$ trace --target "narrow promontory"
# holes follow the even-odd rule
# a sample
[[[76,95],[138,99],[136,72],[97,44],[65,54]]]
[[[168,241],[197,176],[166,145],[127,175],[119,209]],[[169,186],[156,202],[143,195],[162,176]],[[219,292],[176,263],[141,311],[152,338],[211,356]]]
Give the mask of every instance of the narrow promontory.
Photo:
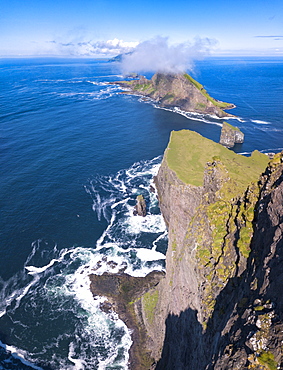
[[[122,81],[115,82],[115,83],[130,90],[130,93],[133,93],[147,97],[152,99],[162,107],[173,108],[178,108],[183,111],[214,115],[221,117],[232,116],[223,110],[234,108],[235,105],[217,100],[211,97],[200,83],[187,74],[171,74],[157,73],[149,80],[142,76],[138,80]]]
[[[283,156],[283,152],[275,154],[271,160],[267,155],[254,151],[250,157],[239,155],[221,145],[187,129],[172,133],[159,170],[155,179],[161,211],[167,225],[169,241],[166,257],[166,275],[156,273],[136,280],[127,276],[113,276],[91,277],[93,294],[106,295],[114,302],[114,307],[132,330],[133,344],[129,369],[134,370],[236,370],[270,370],[283,369]]]
[[[157,362],[156,369],[200,370],[257,369],[275,370],[283,367],[283,325],[282,270],[280,266],[283,256],[283,153],[278,153],[270,162],[267,156],[256,151],[249,157],[238,155],[224,147],[205,138],[194,132],[184,130],[172,133],[156,180],[160,206],[169,231],[169,243],[166,258],[166,276],[141,299],[144,324],[149,337],[148,341],[151,354]],[[154,305],[149,308],[154,312],[150,314],[147,302],[150,296],[155,297]]]

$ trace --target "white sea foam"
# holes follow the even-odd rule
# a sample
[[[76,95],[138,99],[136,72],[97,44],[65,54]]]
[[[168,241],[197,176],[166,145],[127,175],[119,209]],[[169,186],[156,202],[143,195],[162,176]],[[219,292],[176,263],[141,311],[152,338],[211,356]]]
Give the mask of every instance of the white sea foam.
[[[277,153],[282,151],[283,149],[283,147],[278,147],[280,148],[271,148],[260,151],[263,152],[269,153],[272,152],[270,153],[274,152]]]
[[[149,250],[144,248],[138,248],[137,250],[136,248],[137,257],[145,261],[153,261],[166,259],[164,254],[153,250]]]
[[[143,232],[144,233],[161,233],[165,232],[166,228],[166,226],[163,218],[162,215],[150,215],[150,214],[145,217],[137,216],[130,216],[126,219],[124,221],[122,224],[123,228],[125,232],[134,235],[136,235]],[[133,211],[132,210],[129,206],[129,213]]]
[[[38,279],[34,278],[30,281],[25,275],[22,270],[15,275],[8,280],[4,283],[0,293],[0,317],[4,316],[7,312],[7,308],[12,305],[12,307],[10,307],[10,311],[15,311],[19,306],[23,297],[28,293],[32,286],[33,286],[37,283]]]
[[[221,120],[224,118],[219,118],[218,116],[209,114],[204,114],[193,112],[184,111],[177,107],[170,108],[162,107],[159,105],[153,100],[149,98],[144,99],[144,97],[139,99],[140,102],[146,102],[151,104],[155,107],[154,108],[176,113],[185,117],[192,120],[198,121],[219,126],[222,126],[222,123],[212,120]],[[136,95],[139,96],[140,98],[140,95]]]
[[[210,124],[213,124],[218,126],[222,126],[222,123],[216,122],[212,120],[221,120],[224,118],[221,118],[215,115],[209,114],[205,114],[194,112],[190,112],[181,110],[179,107],[175,107],[169,108],[163,107],[158,104],[157,104],[155,100],[148,97],[142,96],[138,94],[133,93],[131,89],[128,89],[124,87],[123,86],[122,90],[131,92],[131,96],[135,96],[139,98],[139,102],[151,104],[154,108],[172,112],[183,116],[189,119],[199,121]],[[238,117],[225,117],[225,119],[236,119],[240,121],[242,121],[242,119]]]
[[[271,123],[266,121],[260,120],[252,120],[250,121],[258,124],[267,125],[271,124]]]
[[[90,284],[89,275],[96,274],[123,272],[132,276],[145,276],[153,270],[163,271],[165,267],[165,252],[167,233],[164,221],[159,211],[156,195],[150,191],[152,180],[160,165],[161,156],[149,161],[136,163],[130,168],[119,172],[114,176],[96,176],[84,188],[93,201],[93,209],[98,219],[107,221],[107,226],[97,243],[96,248],[76,247],[58,250],[57,245],[50,245],[43,240],[34,241],[30,254],[27,258],[22,271],[7,282],[0,282],[4,287],[1,292],[1,315],[8,314],[14,325],[15,337],[15,349],[11,352],[13,357],[20,356],[22,362],[27,361],[31,363],[47,363],[53,368],[64,370],[94,368],[104,370],[113,367],[128,369],[129,349],[132,343],[130,331],[114,312],[106,313],[99,308],[106,298],[97,296],[94,298],[89,288]],[[28,327],[31,340],[27,342],[25,337],[21,338],[30,323],[30,318],[18,319],[20,312],[25,313],[31,307],[40,314],[32,320],[49,320],[56,323],[59,316],[68,321],[68,327],[72,328],[71,332],[60,331],[61,324],[50,331],[47,343],[33,344],[33,331],[36,327]],[[148,207],[148,215],[144,217],[132,215],[137,194],[144,194]],[[61,346],[68,343],[68,353],[63,356],[59,354]],[[23,343],[23,349],[17,349],[16,343]],[[40,369],[35,365],[31,365],[36,369]],[[34,348],[32,353],[28,348]],[[162,244],[162,253],[159,249]]]
[[[224,118],[226,119],[224,120],[235,120],[241,122],[245,122],[245,119],[241,118],[243,117],[235,116],[230,116],[232,117],[229,116]]]
[[[112,314],[111,319],[115,321],[115,327],[119,327],[124,332],[123,343],[118,344],[115,346],[111,337],[112,330],[109,324],[109,315],[99,310],[100,304],[105,301],[105,297],[96,297],[95,302],[89,288],[89,276],[93,271],[93,262],[98,259],[96,253],[92,250],[88,249],[87,251],[82,248],[78,250],[76,247],[70,255],[73,260],[82,260],[82,264],[74,273],[66,275],[66,288],[75,298],[83,309],[90,314],[87,319],[88,324],[84,329],[90,344],[95,346],[98,342],[110,350],[110,357],[116,358],[120,347],[125,351],[125,362],[122,366],[126,367],[128,360],[128,351],[132,343],[129,331],[123,322],[118,319],[117,315]],[[83,353],[78,359],[74,359],[74,351],[75,343],[71,342],[69,356],[75,364],[77,369],[84,369]],[[112,364],[109,360],[108,365]],[[86,265],[84,260],[88,261]]]
[[[5,344],[0,341],[0,347],[4,348],[7,352],[8,352],[15,358],[21,361],[22,363],[23,364],[32,368],[36,370],[43,370],[42,368],[35,365],[27,360],[26,361],[27,353],[27,352],[23,350],[19,349],[14,346],[9,345]]]
[[[97,91],[87,92],[73,92],[61,93],[57,93],[55,94],[63,98],[71,98],[75,97],[79,99],[88,100],[102,100],[110,98],[113,96],[118,94],[121,90],[119,86],[113,85],[109,86],[108,84],[102,83],[92,83],[95,85],[99,86],[103,86],[107,85],[107,87],[105,88],[101,88],[101,89]]]
[[[96,297],[95,301],[89,287],[89,275],[95,271],[99,264],[104,265],[104,271],[111,271],[110,263],[113,263],[111,253],[103,252],[90,248],[77,247],[70,249],[65,249],[58,252],[58,257],[53,259],[61,269],[55,269],[55,263],[50,263],[41,268],[29,265],[27,269],[33,272],[32,281],[12,297],[14,301],[20,300],[13,309],[8,308],[10,318],[15,325],[18,320],[13,320],[13,315],[23,298],[29,296],[28,301],[33,301],[37,305],[37,295],[42,300],[51,303],[48,313],[43,310],[42,314],[49,316],[51,312],[55,319],[61,310],[72,310],[79,323],[83,323],[83,331],[80,324],[74,330],[72,337],[63,333],[56,337],[50,338],[51,342],[41,352],[33,353],[14,347],[6,348],[15,358],[19,357],[23,363],[42,362],[40,356],[45,353],[49,346],[50,350],[60,345],[60,337],[63,341],[70,340],[68,358],[72,365],[67,364],[65,360],[54,353],[54,358],[49,360],[52,367],[62,370],[71,369],[77,369],[98,368],[97,355],[99,358],[99,348],[104,348],[105,353],[101,361],[109,366],[113,365],[121,350],[125,353],[119,360],[119,365],[126,370],[128,361],[128,351],[132,343],[130,333],[125,324],[113,313],[107,314],[100,310],[101,303],[105,301],[105,297]],[[27,261],[31,261],[37,252],[43,252],[39,249],[45,244],[39,242],[33,244],[33,249]],[[118,342],[113,333],[120,332]],[[71,298],[77,304],[69,304]],[[119,256],[121,265],[123,257]],[[36,365],[32,365],[35,369],[39,369]],[[30,328],[31,336],[34,329]],[[19,322],[20,327],[25,325]]]
[[[264,154],[273,153],[278,153],[282,151],[283,151],[283,147],[278,147],[280,148],[271,148],[260,150],[260,152]],[[251,152],[242,152],[238,154],[245,155],[250,155],[253,153]]]
[[[45,270],[54,265],[54,263],[58,262],[58,259],[53,259],[45,266],[41,267],[29,266],[25,266],[25,268],[28,272],[28,274],[32,275],[44,272]]]
[[[91,81],[87,80],[86,82],[97,86],[103,86],[110,85],[106,82]]]

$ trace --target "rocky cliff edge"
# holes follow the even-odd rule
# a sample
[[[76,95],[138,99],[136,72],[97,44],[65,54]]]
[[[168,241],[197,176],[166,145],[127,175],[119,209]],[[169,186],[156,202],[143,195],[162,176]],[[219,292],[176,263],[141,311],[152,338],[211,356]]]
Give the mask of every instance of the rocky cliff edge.
[[[94,295],[107,295],[110,304],[105,308],[117,311],[132,331],[133,345],[130,352],[130,369],[185,370],[224,370],[245,369],[268,370],[283,369],[283,156],[283,152],[276,154],[272,160],[255,150],[250,157],[238,155],[219,144],[213,142],[192,131],[182,130],[172,134],[156,179],[160,207],[168,227],[169,241],[166,257],[166,274],[153,273],[145,278],[132,278],[122,273],[118,275],[91,276],[91,288]]]
[[[283,174],[282,153],[277,154],[270,163],[267,156],[256,151],[249,157],[243,157],[193,132],[183,130],[172,134],[156,179],[160,206],[169,230],[169,244],[166,259],[166,277],[141,299],[143,322],[149,337],[151,356],[156,359],[156,369],[273,369],[282,368],[282,321],[283,317],[282,278],[283,273],[279,263],[283,258],[282,232],[283,228]]]

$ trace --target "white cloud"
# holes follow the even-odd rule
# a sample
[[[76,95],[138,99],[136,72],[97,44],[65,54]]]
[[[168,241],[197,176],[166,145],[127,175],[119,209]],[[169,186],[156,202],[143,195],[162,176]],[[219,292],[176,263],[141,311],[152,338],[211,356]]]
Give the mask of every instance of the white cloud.
[[[206,38],[197,38],[192,42],[188,41],[184,43],[170,45],[168,39],[169,38],[158,36],[150,40],[145,41],[137,45],[132,54],[124,55],[121,64],[122,73],[127,74],[133,72],[168,72],[181,72],[192,69],[193,67],[194,60],[203,58],[206,55],[208,55],[210,50],[218,41]]]
[[[102,41],[98,41],[94,42],[92,41],[70,42],[66,43],[55,41],[48,42],[53,44],[56,48],[59,53],[64,55],[68,54],[78,56],[115,56],[118,54],[122,54],[127,53],[133,50],[138,44],[138,42],[128,42],[115,38],[112,40]]]

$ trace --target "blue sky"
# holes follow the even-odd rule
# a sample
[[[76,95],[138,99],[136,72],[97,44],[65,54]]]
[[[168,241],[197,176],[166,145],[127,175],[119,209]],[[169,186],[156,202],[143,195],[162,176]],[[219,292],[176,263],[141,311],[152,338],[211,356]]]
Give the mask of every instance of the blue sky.
[[[158,0],[119,0],[0,0],[0,56],[40,55],[83,56],[109,56],[129,50],[139,43],[159,36],[167,37],[170,44],[183,43],[196,37],[211,40],[211,53],[221,55],[283,55],[283,0],[180,0],[176,1]]]

